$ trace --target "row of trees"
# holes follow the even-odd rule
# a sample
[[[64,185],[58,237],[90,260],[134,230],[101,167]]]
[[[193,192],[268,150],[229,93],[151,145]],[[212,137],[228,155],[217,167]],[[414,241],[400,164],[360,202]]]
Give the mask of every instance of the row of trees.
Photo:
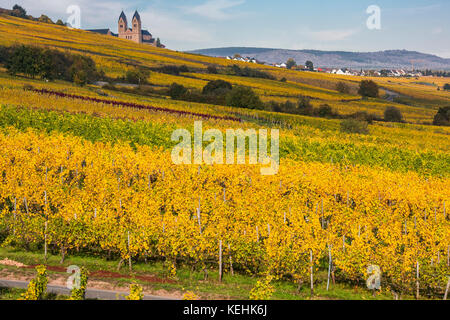
[[[286,67],[287,69],[291,69],[297,66],[297,65],[296,61],[292,58],[289,58],[286,63]],[[314,71],[314,66],[313,62],[308,60],[305,64],[305,68],[310,71]]]
[[[12,10],[4,10],[2,11],[12,16],[18,17],[24,19],[25,19],[42,22],[44,23],[55,24],[63,26],[67,25],[60,19],[58,19],[56,23],[52,21],[49,17],[43,14],[38,18],[34,18],[33,16],[29,15],[27,15],[27,11],[21,6],[17,4],[13,6]]]
[[[90,82],[96,81],[104,78],[103,72],[97,70],[95,62],[90,57],[82,55],[63,52],[57,50],[24,45],[9,47],[0,47],[0,64],[4,65],[10,74],[14,75],[18,74],[22,74],[33,78],[38,77],[49,80],[53,80],[57,79],[71,81],[79,85],[84,85]]]

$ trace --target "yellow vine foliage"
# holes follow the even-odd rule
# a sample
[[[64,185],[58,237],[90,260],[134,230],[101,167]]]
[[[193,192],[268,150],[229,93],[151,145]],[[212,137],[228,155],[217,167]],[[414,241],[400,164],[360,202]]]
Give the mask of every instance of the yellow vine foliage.
[[[11,129],[0,135],[0,202],[2,206],[0,223],[8,232],[8,242],[20,245],[43,242],[67,249],[80,248],[117,252],[125,259],[142,255],[164,259],[173,263],[181,261],[200,267],[218,261],[219,241],[223,242],[223,256],[232,258],[233,264],[252,274],[264,272],[277,277],[287,277],[307,281],[312,259],[312,266],[316,271],[331,252],[333,263],[340,276],[354,280],[365,279],[368,265],[380,265],[384,281],[393,288],[410,289],[416,281],[415,265],[419,262],[421,269],[421,287],[439,292],[446,283],[449,271],[450,219],[448,208],[450,191],[448,178],[424,177],[412,172],[402,173],[361,166],[281,160],[279,175],[261,177],[258,165],[177,166],[172,164],[169,152],[140,145],[135,152],[128,144],[91,143],[78,138],[55,133],[47,135],[30,130],[24,133]]]

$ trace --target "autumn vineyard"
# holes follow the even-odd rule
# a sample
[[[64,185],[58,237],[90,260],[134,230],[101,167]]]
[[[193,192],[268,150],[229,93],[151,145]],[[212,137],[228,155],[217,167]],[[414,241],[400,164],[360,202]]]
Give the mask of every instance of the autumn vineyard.
[[[60,79],[50,81],[20,73],[12,74],[0,60],[0,260],[7,257],[27,263],[67,266],[73,257],[90,257],[111,263],[108,267],[115,272],[141,274],[147,264],[162,266],[157,276],[189,289],[185,297],[212,297],[187,279],[187,273],[196,275],[198,283],[220,284],[225,289],[214,293],[220,298],[310,298],[320,290],[323,295],[340,285],[372,298],[377,294],[391,299],[406,298],[442,299],[447,294],[450,271],[450,127],[433,125],[433,118],[439,109],[449,104],[450,94],[420,83],[433,81],[444,86],[443,79],[372,79],[380,85],[380,98],[361,98],[357,93],[360,78],[281,69],[256,64],[249,67],[272,77],[249,77],[227,74],[229,65],[242,63],[139,45],[124,40],[0,14],[0,46],[31,45],[88,56],[109,80],[124,77],[127,71],[145,67],[149,70],[148,84],[129,88],[74,83]],[[171,132],[182,127],[192,132],[195,120],[202,120],[204,128],[225,129],[280,129],[280,169],[277,175],[263,176],[256,165],[174,165],[171,158]],[[334,111],[328,115],[279,112],[265,108],[244,108],[222,103],[205,103],[200,92],[209,82],[219,80],[228,82],[234,87],[250,87],[263,106],[271,102],[296,104],[300,96],[309,101],[311,110],[319,110],[325,104]],[[197,101],[187,101],[169,96],[172,83],[182,84]],[[370,266],[378,266],[381,273],[381,290],[369,290],[365,282],[373,275]],[[383,119],[383,111],[391,105],[403,114],[403,122],[393,122]],[[341,124],[346,121],[364,122],[368,132],[347,132]],[[383,100],[383,90],[397,91],[412,103]],[[182,66],[190,70],[171,74],[162,72],[160,66]],[[374,114],[375,120],[366,122],[351,117],[359,112]],[[258,291],[264,281],[276,292],[267,296]],[[242,292],[224,286],[244,278]],[[345,82],[349,88],[348,94],[336,91],[336,83]],[[134,285],[134,295],[141,298],[142,290]],[[210,65],[220,70],[217,74],[208,72]],[[41,34],[39,42],[32,39]]]

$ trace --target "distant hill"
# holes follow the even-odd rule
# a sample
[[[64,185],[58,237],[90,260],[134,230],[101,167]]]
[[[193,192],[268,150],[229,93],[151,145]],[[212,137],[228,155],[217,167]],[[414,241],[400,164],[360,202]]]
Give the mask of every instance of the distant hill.
[[[387,69],[394,68],[411,69],[412,63],[416,69],[429,69],[450,70],[450,59],[446,59],[433,55],[413,51],[401,50],[393,50],[374,52],[355,52],[333,51],[305,50],[294,50],[267,48],[239,47],[227,47],[223,48],[216,48],[195,50],[190,52],[210,56],[219,57],[232,56],[236,54],[253,57],[261,61],[268,63],[277,63],[286,62],[289,58],[293,58],[298,64],[303,64],[308,60],[312,61],[318,67],[340,68],[369,69]]]

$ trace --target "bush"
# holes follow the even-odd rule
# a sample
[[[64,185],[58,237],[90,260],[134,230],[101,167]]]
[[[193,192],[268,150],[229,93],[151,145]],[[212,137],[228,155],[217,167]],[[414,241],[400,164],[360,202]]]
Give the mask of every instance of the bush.
[[[256,109],[263,109],[263,104],[259,97],[257,96],[251,88],[247,87],[240,86],[236,86],[227,94],[226,98],[226,102],[228,106],[243,108]]]
[[[391,106],[390,106],[386,108],[384,114],[384,119],[385,121],[394,122],[401,122],[403,121],[403,117],[400,110],[398,108]]]
[[[225,94],[229,91],[232,90],[232,84],[226,81],[222,80],[212,80],[214,81],[209,81],[207,85],[206,84],[202,91],[203,95],[209,95],[207,94],[214,95],[220,95]]]
[[[319,107],[317,111],[317,115],[320,117],[329,117],[333,116],[333,113],[332,109],[329,105],[325,104]]]
[[[43,23],[54,24],[54,22],[47,16],[43,14],[38,18],[38,21]]]
[[[350,92],[350,88],[346,83],[341,81],[342,82],[338,82],[336,86],[336,90],[341,93],[345,94],[349,94]]]
[[[29,282],[26,292],[21,295],[23,300],[42,300],[46,293],[48,280],[47,275],[46,267],[42,265],[38,265],[40,266],[36,266],[37,276]]]
[[[265,79],[276,80],[276,78],[270,74],[266,72],[260,71],[256,69],[250,68],[248,67],[242,68],[237,65],[232,65],[226,69],[226,74],[240,76],[244,77],[261,78]]]
[[[280,78],[280,82],[287,82],[287,80],[284,76],[281,80]]]
[[[249,297],[250,300],[269,300],[272,296],[275,290],[271,282],[273,278],[273,276],[267,276],[265,279],[257,281],[255,287],[251,289]]]
[[[137,69],[127,71],[125,78],[125,80],[129,83],[142,85],[143,84],[148,84],[148,79],[150,75],[150,73],[147,69],[141,68],[135,68]]]
[[[181,73],[185,73],[189,72],[189,70],[187,66],[183,65],[182,66],[166,65],[168,66],[163,66],[159,68],[154,69],[155,71],[167,74],[174,75],[178,75]]]
[[[217,68],[216,67],[216,66],[211,65],[207,67],[207,69],[208,73],[213,74],[217,74],[218,72]]]
[[[1,47],[0,53],[1,57],[0,62],[3,62],[9,73],[13,75],[18,74],[23,74],[33,78],[38,76],[49,80],[60,79],[60,80],[73,81],[79,84],[83,85],[89,82],[95,81],[103,77],[102,73],[98,72],[94,61],[89,57],[56,50],[24,45],[9,47]]]
[[[442,126],[450,126],[450,106],[446,106],[448,107],[440,107],[438,111],[434,118],[433,123],[433,125]]]
[[[130,293],[127,297],[126,295],[126,300],[143,300],[144,295],[143,294],[143,287],[138,284],[131,284],[130,287]]]
[[[195,293],[191,291],[188,291],[184,294],[182,299],[186,301],[192,301],[199,300],[199,298]]]
[[[360,89],[359,87],[358,94],[359,94],[363,97],[370,97],[377,98],[379,95],[379,88],[378,84],[371,80],[362,80],[360,84]]]
[[[368,122],[355,119],[346,119],[341,122],[341,126],[340,128],[341,132],[348,133],[364,134],[368,134],[369,133],[368,126]]]
[[[373,121],[377,120],[381,120],[378,116],[374,114],[370,114],[365,111],[360,111],[349,115],[350,118],[362,121],[365,121],[369,123],[369,124],[373,123]]]
[[[310,102],[310,98],[306,96],[301,96],[299,97],[298,106],[298,110],[300,114],[305,115],[312,115],[313,113],[313,107]]]
[[[172,84],[169,89],[168,94],[172,99],[180,99],[184,97],[187,94],[188,90],[187,88],[186,88],[182,85],[176,83],[172,83]]]
[[[446,90],[450,90],[450,84],[448,83],[444,85],[443,89]]]

